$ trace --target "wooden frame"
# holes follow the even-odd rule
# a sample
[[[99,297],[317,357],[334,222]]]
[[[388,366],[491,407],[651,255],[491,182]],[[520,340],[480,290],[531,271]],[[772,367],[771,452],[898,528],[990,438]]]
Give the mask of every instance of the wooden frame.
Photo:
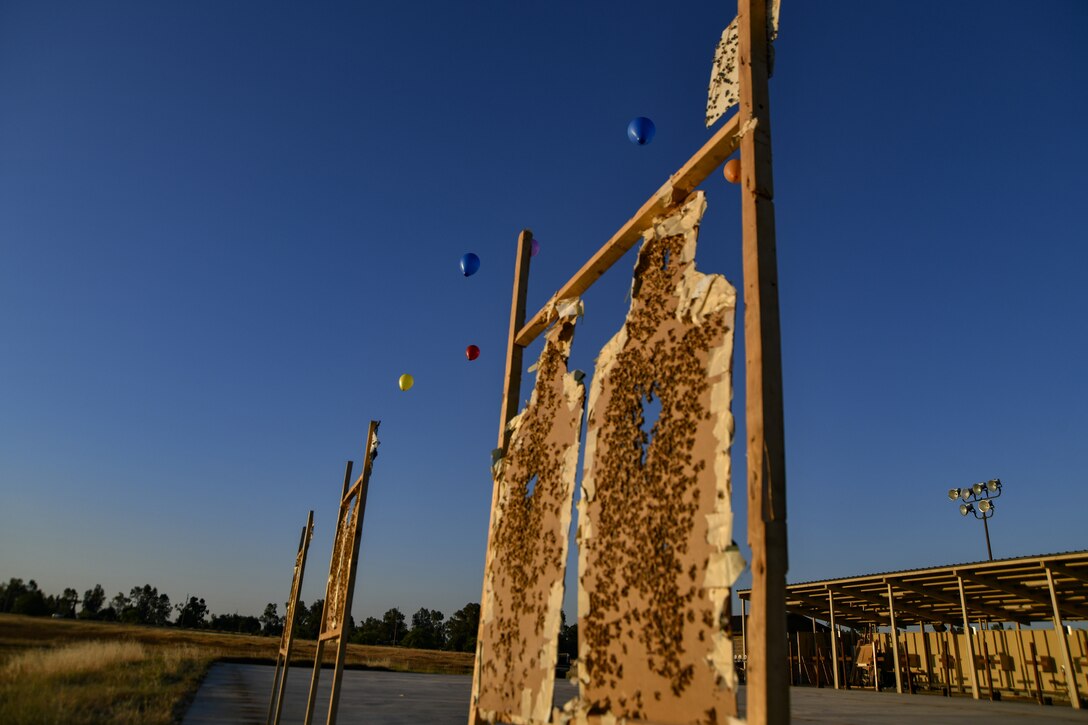
[[[295,561],[291,586],[278,653],[269,710],[266,720],[267,725],[278,725],[281,715],[294,637],[293,629],[295,614],[298,606],[309,546],[312,538],[313,526],[313,510],[308,513],[307,521],[302,530]]]
[[[369,426],[362,474],[351,484],[353,463],[348,461],[346,467],[323,609],[304,724],[311,725],[316,698],[325,645],[334,639],[336,648],[333,679],[327,721],[327,725],[332,725],[336,722],[346,649],[348,630],[347,620],[350,613],[355,584],[360,542],[370,476],[377,447],[377,433],[379,422],[371,420]]]
[[[523,350],[551,323],[555,302],[582,294],[638,241],[653,218],[678,205],[739,147],[741,151],[741,213],[745,313],[747,458],[748,534],[753,560],[752,612],[746,631],[754,646],[746,644],[747,719],[754,724],[789,722],[789,673],[780,665],[787,656],[785,593],[787,568],[786,503],[781,367],[768,84],[768,3],[764,0],[737,0],[740,37],[740,109],[578,270],[526,324],[525,306],[530,260],[531,231],[524,229],[519,237],[500,423],[499,450],[506,450],[508,421],[516,414],[521,382]],[[497,488],[493,492],[489,531],[495,516]],[[469,713],[469,725],[480,722],[474,704]],[[479,676],[479,649],[472,688],[475,693]]]

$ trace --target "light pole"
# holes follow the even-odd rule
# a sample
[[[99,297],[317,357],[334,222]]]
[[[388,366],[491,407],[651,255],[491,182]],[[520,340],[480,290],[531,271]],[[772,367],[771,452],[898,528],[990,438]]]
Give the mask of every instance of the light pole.
[[[948,498],[953,501],[963,500],[959,507],[960,514],[964,516],[973,513],[975,518],[983,520],[989,559],[993,560],[987,521],[994,514],[995,506],[992,500],[1000,496],[1002,489],[1002,482],[998,479],[992,479],[986,482],[976,483],[969,487],[948,489]]]

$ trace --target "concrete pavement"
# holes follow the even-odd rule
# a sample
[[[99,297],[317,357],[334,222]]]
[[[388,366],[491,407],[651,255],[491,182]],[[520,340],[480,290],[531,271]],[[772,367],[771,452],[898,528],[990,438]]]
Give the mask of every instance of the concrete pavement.
[[[923,723],[927,725],[1029,725],[1035,723],[1088,723],[1088,710],[1074,710],[1067,705],[1041,706],[1033,703],[976,701],[962,697],[946,698],[933,695],[903,695],[865,690],[836,691],[832,689],[791,688],[791,715],[794,723],[824,723],[840,725],[899,725],[905,723]],[[411,674],[376,671],[349,670],[344,673],[338,720],[342,723],[365,723],[369,725],[466,725],[472,676]],[[183,720],[183,725],[256,724],[265,723],[275,668],[263,665],[218,663],[213,666]],[[290,669],[282,723],[302,723],[311,674],[308,668],[297,667]],[[332,669],[322,670],[314,722],[326,722]],[[563,679],[556,683],[556,704],[561,704],[575,695],[575,688]],[[740,689],[740,702],[743,713],[745,688]]]

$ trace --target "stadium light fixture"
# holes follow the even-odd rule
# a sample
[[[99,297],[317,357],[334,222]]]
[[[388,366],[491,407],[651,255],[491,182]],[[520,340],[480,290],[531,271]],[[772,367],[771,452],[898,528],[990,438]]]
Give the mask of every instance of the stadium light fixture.
[[[982,482],[978,482],[968,487],[948,489],[948,499],[954,502],[960,502],[958,507],[961,515],[965,517],[970,514],[983,521],[988,555],[992,562],[993,558],[988,528],[988,519],[994,514],[995,506],[992,499],[999,497],[1002,492],[1002,481],[996,478]]]

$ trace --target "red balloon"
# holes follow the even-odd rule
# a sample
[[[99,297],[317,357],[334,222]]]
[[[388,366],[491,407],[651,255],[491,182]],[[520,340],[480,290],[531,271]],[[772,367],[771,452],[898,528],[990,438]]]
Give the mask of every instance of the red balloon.
[[[475,345],[469,345],[466,349],[466,356],[469,361],[472,361],[478,358],[480,353],[480,349]]]

